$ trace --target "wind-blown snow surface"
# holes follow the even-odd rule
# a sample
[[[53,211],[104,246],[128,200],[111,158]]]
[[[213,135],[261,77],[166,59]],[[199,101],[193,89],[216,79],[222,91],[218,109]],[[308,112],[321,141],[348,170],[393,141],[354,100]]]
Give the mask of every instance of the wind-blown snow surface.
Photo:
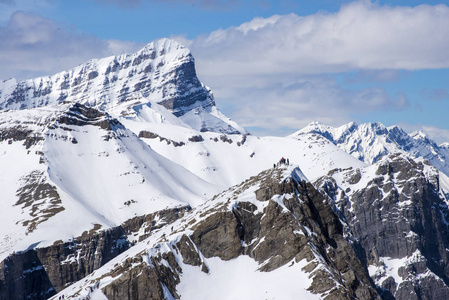
[[[315,133],[321,135],[339,147],[360,160],[370,164],[375,162],[385,155],[398,152],[406,153],[415,158],[423,157],[428,160],[438,169],[449,176],[449,152],[448,147],[444,144],[438,145],[421,132],[415,132],[409,135],[398,126],[386,127],[379,123],[367,123],[359,125],[353,122],[347,124],[339,127],[333,127],[325,125],[319,122],[314,122],[290,136],[295,137],[307,133]]]
[[[4,137],[14,130],[27,132],[27,139],[20,140],[8,139],[0,142],[0,166],[2,170],[0,177],[0,189],[2,193],[2,206],[0,223],[0,256],[1,260],[14,251],[21,251],[30,247],[50,245],[56,240],[67,240],[93,228],[95,224],[101,225],[103,229],[118,225],[135,216],[149,213],[169,207],[184,205],[196,206],[222,189],[199,178],[184,168],[158,154],[126,128],[106,115],[98,117],[95,122],[110,126],[109,130],[87,122],[81,126],[64,124],[62,116],[66,117],[70,111],[74,119],[82,120],[84,116],[76,116],[70,105],[29,110],[1,112],[0,117]],[[23,145],[33,137],[38,137],[34,145],[31,141],[28,148]],[[10,127],[14,122],[18,123],[17,127]]]
[[[307,287],[312,283],[307,273],[298,270],[308,264],[305,260],[301,261],[295,268],[281,268],[268,272],[258,272],[259,264],[252,259],[246,256],[241,256],[228,262],[225,262],[218,258],[211,258],[206,261],[212,270],[211,275],[206,274],[200,271],[198,267],[194,267],[190,266],[183,269],[183,279],[178,287],[183,299],[289,299],[320,299],[319,295],[314,295],[307,291]],[[298,284],[292,286],[291,282],[298,282]]]

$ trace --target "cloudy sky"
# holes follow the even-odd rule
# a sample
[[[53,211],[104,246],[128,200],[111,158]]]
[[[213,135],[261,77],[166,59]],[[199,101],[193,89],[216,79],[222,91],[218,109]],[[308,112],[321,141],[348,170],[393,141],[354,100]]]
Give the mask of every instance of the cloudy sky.
[[[400,125],[407,131],[422,130],[439,142],[449,141],[449,7],[441,1],[406,0],[400,1],[292,0],[164,0],[0,0],[0,80],[14,77],[23,79],[52,74],[75,66],[89,59],[134,52],[153,40],[164,37],[174,38],[190,48],[195,57],[199,79],[214,90],[216,102],[221,111],[256,135],[287,135],[316,120],[329,125],[338,126],[348,122],[381,122],[387,126]]]

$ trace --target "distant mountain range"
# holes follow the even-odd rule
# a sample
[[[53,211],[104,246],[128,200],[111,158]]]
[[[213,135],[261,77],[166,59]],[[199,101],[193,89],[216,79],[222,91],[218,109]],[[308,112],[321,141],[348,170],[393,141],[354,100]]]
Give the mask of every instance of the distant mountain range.
[[[287,137],[256,137],[217,110],[212,93],[196,76],[194,60],[189,50],[173,40],[163,39],[149,44],[137,53],[89,61],[71,70],[51,76],[25,80],[8,79],[0,83],[0,268],[0,299],[98,299],[397,299],[449,299],[449,177],[449,144],[438,145],[420,132],[408,134],[397,126],[387,127],[379,123],[349,124],[336,128],[315,122]]]
[[[438,145],[421,131],[408,134],[398,126],[386,127],[380,123],[369,123],[358,125],[354,122],[335,128],[318,122],[314,122],[292,135],[295,136],[307,133],[315,133],[321,135],[348,153],[360,160],[366,163],[371,164],[377,161],[384,156],[391,153],[401,152],[409,154],[411,157],[416,158],[422,157],[428,160],[438,169],[449,176],[449,148],[447,143]]]

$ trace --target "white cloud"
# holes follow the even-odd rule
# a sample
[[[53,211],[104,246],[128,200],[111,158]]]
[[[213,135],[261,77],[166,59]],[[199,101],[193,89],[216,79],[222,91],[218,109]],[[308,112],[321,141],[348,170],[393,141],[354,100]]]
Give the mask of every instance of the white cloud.
[[[216,31],[196,39],[192,46],[193,51],[201,58],[201,70],[206,74],[211,75],[217,72],[224,74],[241,73],[248,74],[260,74],[261,72],[305,74],[317,74],[325,72],[341,72],[357,69],[405,69],[410,70],[428,68],[440,68],[449,67],[449,57],[447,53],[449,48],[449,8],[445,5],[430,6],[422,5],[415,7],[398,7],[380,6],[367,1],[359,1],[344,5],[337,13],[319,13],[304,17],[293,14],[272,17],[265,19],[257,18],[240,26]]]
[[[379,87],[350,90],[325,74],[344,72],[356,72],[353,83],[362,82],[379,83],[400,80],[400,70],[410,70],[449,67],[449,9],[446,5],[407,7],[382,6],[368,1],[357,1],[343,6],[337,13],[319,13],[303,17],[293,14],[255,19],[239,26],[218,30],[190,41],[190,47],[195,57],[200,78],[214,90],[218,104],[222,103],[222,110],[244,126],[261,127],[265,133],[284,132],[300,128],[315,119],[335,126],[353,120],[354,116],[366,114],[375,111],[400,111],[410,106],[404,94],[392,95]]]
[[[292,133],[313,121],[317,120],[330,125],[338,126],[354,120],[354,115],[362,117],[374,112],[383,111],[398,111],[408,107],[409,103],[405,96],[401,94],[393,96],[389,95],[383,88],[368,88],[357,90],[346,89],[341,86],[330,76],[324,75],[302,76],[293,80],[290,75],[280,75],[276,76],[258,76],[252,77],[238,76],[232,79],[241,84],[236,84],[231,88],[227,88],[227,80],[218,88],[213,88],[220,109],[240,124],[256,134],[267,135],[284,135]]]
[[[131,42],[111,40],[106,41],[96,37],[78,33],[72,28],[65,28],[53,21],[34,14],[30,14],[19,11],[13,14],[8,23],[0,28],[0,64],[2,67],[0,70],[0,79],[4,79],[12,77],[25,78],[30,78],[42,75],[51,75],[57,72],[71,68],[92,58],[99,58],[115,54],[120,54],[125,50],[134,52],[140,45]]]

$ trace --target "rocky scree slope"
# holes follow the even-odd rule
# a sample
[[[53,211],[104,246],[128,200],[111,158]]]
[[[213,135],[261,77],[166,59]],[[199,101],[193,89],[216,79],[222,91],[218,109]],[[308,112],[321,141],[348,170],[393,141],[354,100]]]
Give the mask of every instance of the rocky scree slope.
[[[279,167],[265,171],[226,191],[194,209],[175,222],[151,233],[149,237],[117,257],[91,275],[55,295],[53,300],[65,294],[65,299],[75,299],[102,295],[110,299],[196,299],[206,295],[211,298],[242,297],[254,298],[269,297],[306,297],[310,299],[380,299],[372,281],[353,248],[351,237],[344,234],[342,224],[325,199],[305,178],[299,169],[294,167]],[[243,272],[245,280],[239,280],[238,272]],[[223,273],[228,274],[224,279],[219,275]]]
[[[315,182],[320,191],[328,196],[329,201],[333,200],[335,204],[334,209],[340,216],[363,247],[365,254],[365,260],[371,276],[383,291],[382,296],[386,299],[445,299],[449,297],[449,251],[449,230],[448,226],[449,214],[448,203],[440,189],[438,171],[425,160],[421,159],[414,160],[403,154],[393,154],[383,158],[374,165],[356,169],[336,169]]]

